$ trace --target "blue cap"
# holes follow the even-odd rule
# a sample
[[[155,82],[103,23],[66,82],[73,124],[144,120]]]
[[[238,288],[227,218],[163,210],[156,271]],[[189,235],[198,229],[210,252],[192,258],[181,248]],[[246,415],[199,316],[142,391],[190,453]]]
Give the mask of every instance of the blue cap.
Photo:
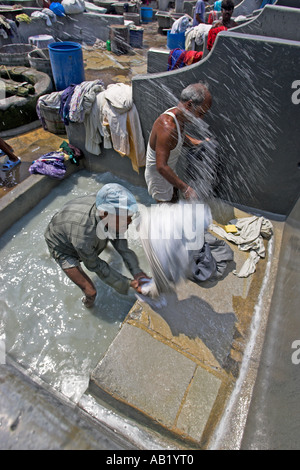
[[[97,209],[108,213],[117,214],[121,211],[127,211],[129,216],[135,214],[138,210],[138,206],[135,198],[132,193],[125,188],[119,184],[115,183],[110,183],[103,186],[98,192],[96,198],[96,205]]]

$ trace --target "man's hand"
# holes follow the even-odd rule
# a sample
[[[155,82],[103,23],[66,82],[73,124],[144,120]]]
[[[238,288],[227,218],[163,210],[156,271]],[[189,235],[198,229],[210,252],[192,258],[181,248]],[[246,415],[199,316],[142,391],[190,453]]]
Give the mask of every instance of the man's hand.
[[[142,271],[134,276],[134,281],[133,279],[130,283],[130,286],[135,289],[138,293],[141,293],[141,289],[143,284],[147,282],[147,280],[148,280],[152,279],[144,273]]]
[[[137,280],[133,280],[131,281],[130,282],[130,287],[131,287],[136,290],[138,289],[139,285],[139,281]]]
[[[141,273],[137,273],[134,277],[134,280],[137,280],[139,283],[141,285],[146,282],[151,279],[151,278],[147,276],[144,272],[139,272]],[[141,279],[145,279],[144,281]]]
[[[197,194],[195,190],[189,186],[188,186],[186,190],[183,193],[184,198],[187,200],[194,200],[198,199],[198,198]]]

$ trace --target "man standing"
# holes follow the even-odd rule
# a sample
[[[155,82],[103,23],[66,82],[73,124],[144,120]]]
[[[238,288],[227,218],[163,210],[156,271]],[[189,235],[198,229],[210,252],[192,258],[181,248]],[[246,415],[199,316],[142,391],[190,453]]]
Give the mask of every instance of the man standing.
[[[103,186],[97,195],[79,197],[69,202],[52,218],[45,232],[45,238],[51,255],[58,263],[65,273],[84,293],[83,304],[88,308],[93,306],[97,292],[93,282],[83,270],[80,264],[82,262],[88,270],[94,272],[106,283],[122,294],[127,294],[130,286],[139,291],[140,278],[148,278],[139,267],[138,260],[134,252],[128,248],[127,240],[124,235],[134,215],[138,210],[136,201],[133,195],[121,185],[113,183]],[[109,266],[105,261],[97,256],[106,248],[109,240],[114,248],[120,253],[126,266],[132,275],[134,279],[130,280]]]
[[[196,83],[188,86],[182,91],[178,105],[166,111],[157,118],[153,125],[147,148],[145,177],[149,194],[158,202],[176,202],[178,190],[182,192],[185,199],[197,198],[196,191],[179,178],[176,173],[176,168],[177,162],[181,154],[183,144],[190,146],[200,145],[202,141],[183,134],[185,122],[186,123],[196,118],[203,119],[206,112],[210,109],[212,102],[212,97],[207,87],[201,83]]]
[[[193,21],[193,27],[205,22],[205,1],[208,1],[206,0],[198,0],[195,7]]]

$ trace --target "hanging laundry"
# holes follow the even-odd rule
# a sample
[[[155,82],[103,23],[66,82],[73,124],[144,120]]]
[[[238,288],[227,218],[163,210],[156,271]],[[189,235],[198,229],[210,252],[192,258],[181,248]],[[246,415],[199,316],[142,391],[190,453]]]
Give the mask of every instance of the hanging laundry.
[[[77,85],[73,84],[71,84],[71,85],[61,92],[60,99],[60,106],[59,113],[65,125],[69,125],[69,116],[70,104],[74,90]]]
[[[211,28],[208,34],[207,43],[207,49],[210,51],[212,48],[216,39],[217,35],[222,31],[227,31],[228,28],[224,26],[217,26],[219,27],[215,27]]]
[[[190,22],[191,18],[190,18],[186,15],[184,15],[176,20],[173,24],[171,30],[171,34],[181,33],[182,32],[186,32],[188,29],[190,25]]]
[[[109,148],[109,141],[111,141],[111,146],[122,156],[128,156],[131,160],[133,169],[138,172],[140,167],[145,166],[145,146],[139,116],[135,105],[132,99],[132,87],[121,83],[109,85],[101,97],[100,103],[101,105],[100,117],[102,126],[102,131],[106,144],[105,148]]]
[[[213,25],[205,24],[200,24],[187,31],[185,41],[185,50],[194,50],[196,45],[200,47],[203,46],[205,38],[212,26]]]
[[[87,115],[90,111],[97,94],[104,90],[104,86],[102,80],[96,80],[94,81],[85,81],[75,87],[70,101],[69,118],[70,122],[83,122],[86,113]]]

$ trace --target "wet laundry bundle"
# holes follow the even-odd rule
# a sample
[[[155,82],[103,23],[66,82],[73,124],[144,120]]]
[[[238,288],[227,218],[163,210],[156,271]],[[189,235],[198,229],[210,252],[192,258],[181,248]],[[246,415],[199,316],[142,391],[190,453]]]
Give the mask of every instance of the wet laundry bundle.
[[[140,219],[140,234],[141,242],[150,265],[154,282],[149,286],[147,293],[150,297],[155,298],[165,293],[172,292],[181,281],[192,277],[194,260],[191,256],[202,249],[205,242],[205,233],[211,221],[211,215],[209,207],[205,204],[199,203],[189,203],[180,201],[178,204],[167,204],[152,205],[151,208],[146,208],[141,212]]]

